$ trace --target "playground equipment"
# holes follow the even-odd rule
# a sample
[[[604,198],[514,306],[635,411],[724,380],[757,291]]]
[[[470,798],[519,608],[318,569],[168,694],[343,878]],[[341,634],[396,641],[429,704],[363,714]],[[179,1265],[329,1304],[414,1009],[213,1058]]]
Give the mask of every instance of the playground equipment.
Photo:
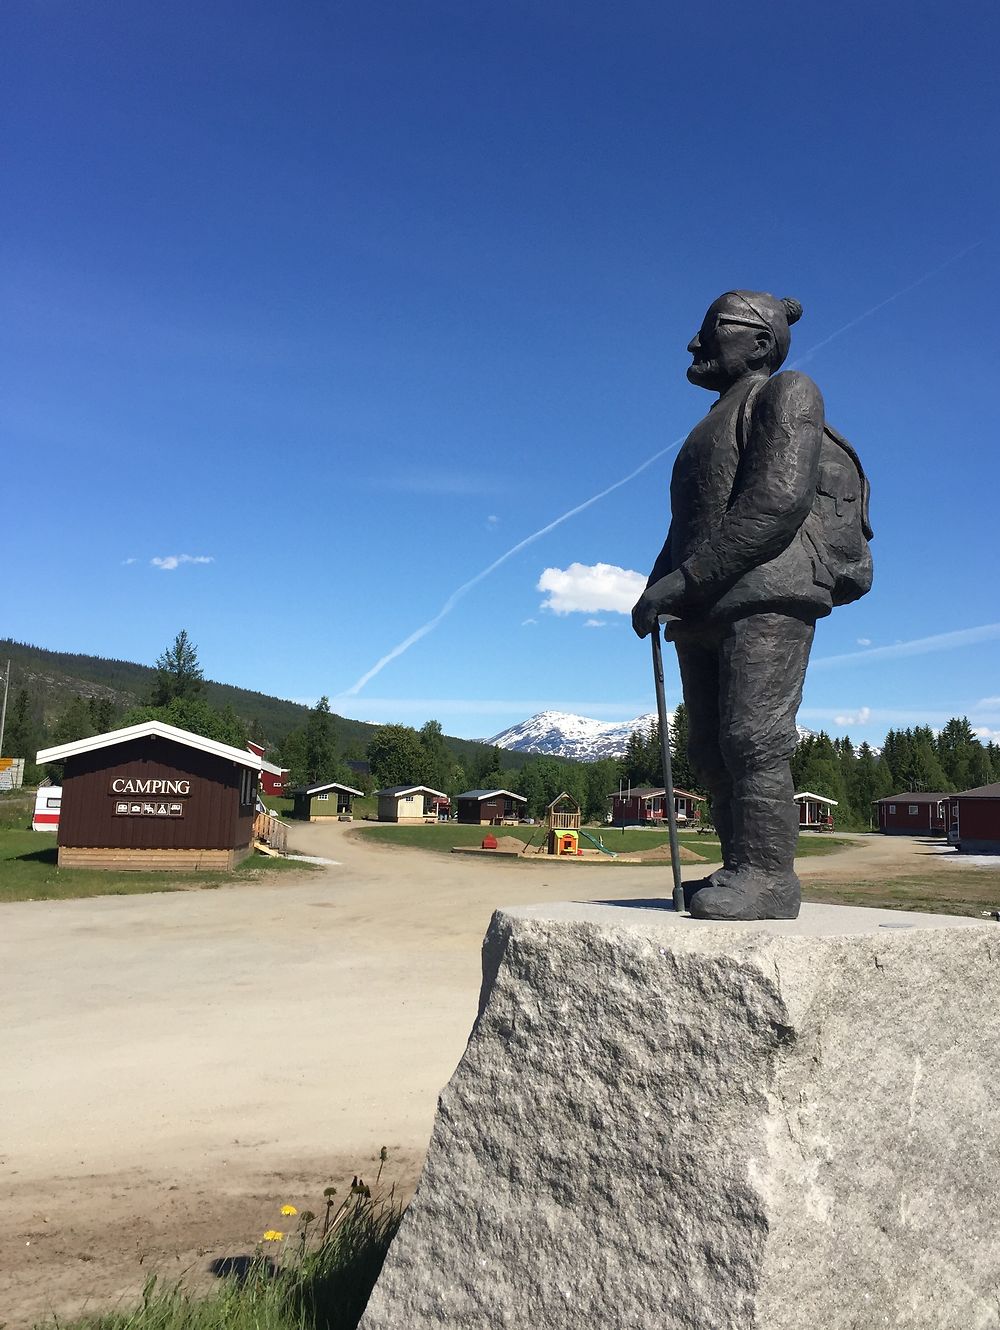
[[[600,837],[595,837],[585,830],[581,828],[579,834],[591,842],[596,849],[609,857],[614,858],[618,857],[617,853],[607,848]]]
[[[549,855],[579,855],[579,833],[581,818],[580,804],[566,792],[562,792],[546,808],[546,820],[548,851]]]

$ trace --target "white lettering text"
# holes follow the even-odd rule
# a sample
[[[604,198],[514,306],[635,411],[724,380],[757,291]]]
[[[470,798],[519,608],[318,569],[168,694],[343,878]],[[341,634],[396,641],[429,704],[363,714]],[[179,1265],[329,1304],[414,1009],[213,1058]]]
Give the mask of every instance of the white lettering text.
[[[190,791],[190,781],[186,779],[140,778],[117,778],[111,782],[111,794],[188,795]]]

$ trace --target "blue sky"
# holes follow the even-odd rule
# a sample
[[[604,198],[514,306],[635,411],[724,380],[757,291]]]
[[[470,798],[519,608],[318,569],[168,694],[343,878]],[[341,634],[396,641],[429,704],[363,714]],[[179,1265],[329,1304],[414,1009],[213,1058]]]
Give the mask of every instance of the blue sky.
[[[457,590],[522,542],[682,439],[712,399],[685,381],[686,345],[710,300],[732,286],[767,289],[803,302],[790,356],[818,379],[831,421],[858,447],[872,480],[876,583],[868,598],[820,623],[800,720],[877,741],[888,727],[969,714],[975,726],[1000,734],[1000,597],[997,593],[998,284],[995,55],[1000,19],[993,3],[715,5],[547,0],[302,3],[104,3],[10,0],[4,19],[3,403],[6,607],[0,632],[41,645],[150,662],[186,626],[210,677],[310,702],[324,692],[345,715],[418,724],[433,715],[455,734],[488,735],[546,706],[620,720],[653,708],[648,652],[617,609],[629,580],[589,569],[647,572],[666,532],[669,454],[509,557],[460,596],[439,623],[358,687],[381,659],[433,621]]]

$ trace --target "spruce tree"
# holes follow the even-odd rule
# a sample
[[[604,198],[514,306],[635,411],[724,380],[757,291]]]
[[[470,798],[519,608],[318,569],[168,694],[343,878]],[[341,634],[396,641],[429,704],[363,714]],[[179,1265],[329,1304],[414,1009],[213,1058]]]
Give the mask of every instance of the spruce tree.
[[[305,758],[306,784],[311,785],[336,779],[337,758],[336,760],[334,724],[328,699],[324,694],[309,713],[305,729]]]
[[[671,727],[671,764],[674,787],[697,793],[705,792],[699,785],[688,754],[689,734],[689,724],[686,704],[680,703],[675,710]]]
[[[152,706],[164,706],[176,698],[187,700],[200,697],[204,689],[203,673],[198,661],[197,650],[186,630],[182,629],[171,644],[156,660],[157,677],[153,687],[151,702]]]

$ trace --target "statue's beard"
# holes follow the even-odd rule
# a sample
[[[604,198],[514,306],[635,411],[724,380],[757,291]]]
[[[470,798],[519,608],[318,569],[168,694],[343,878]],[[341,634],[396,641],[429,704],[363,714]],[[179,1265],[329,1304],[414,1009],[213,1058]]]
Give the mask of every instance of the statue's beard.
[[[720,370],[719,361],[712,359],[702,359],[694,361],[687,371],[687,377],[689,381],[698,386],[715,387],[720,377]]]

